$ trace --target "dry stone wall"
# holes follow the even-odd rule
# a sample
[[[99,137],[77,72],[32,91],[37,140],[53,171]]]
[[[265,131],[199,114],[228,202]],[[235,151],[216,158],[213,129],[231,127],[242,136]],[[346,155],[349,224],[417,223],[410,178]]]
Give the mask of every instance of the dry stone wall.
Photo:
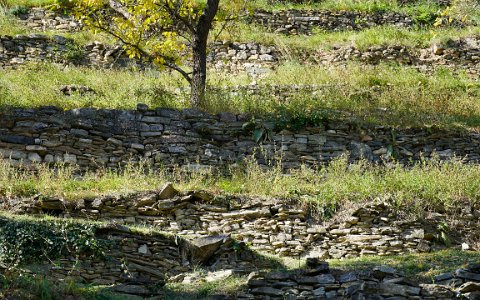
[[[350,258],[368,255],[395,255],[419,252],[428,252],[440,246],[434,244],[438,231],[436,225],[448,222],[448,216],[441,214],[421,220],[406,220],[387,203],[374,202],[353,210],[342,218],[326,224],[312,217],[308,205],[282,200],[253,199],[245,197],[215,197],[205,192],[197,191],[178,194],[168,185],[159,192],[149,192],[125,196],[113,196],[72,202],[49,198],[16,200],[3,200],[3,206],[18,213],[40,215],[47,213],[59,216],[104,221],[125,225],[143,225],[173,234],[195,238],[227,235],[238,241],[251,246],[255,250],[287,257],[316,257],[322,259],[337,258]],[[454,232],[452,242],[459,245],[478,237],[475,230],[479,225],[480,211],[473,208],[471,212],[462,214],[456,217],[457,225],[464,228]],[[166,195],[164,191],[170,189],[170,194]]]
[[[408,16],[394,12],[386,12],[366,13],[343,11],[313,10],[284,10],[279,12],[261,11],[255,11],[251,17],[251,21],[264,25],[277,32],[294,34],[301,33],[310,33],[312,29],[316,27],[327,30],[359,30],[375,26],[385,25],[389,24],[400,27],[409,27],[413,25],[413,21]],[[35,30],[44,31],[52,30],[63,31],[78,31],[82,29],[82,25],[71,16],[62,14],[42,8],[32,8],[27,13],[18,15],[21,21],[28,27]]]
[[[36,8],[32,8],[25,13],[19,14],[17,16],[24,25],[33,30],[40,31],[47,31],[51,30],[67,32],[71,32],[80,31],[82,28],[82,26],[73,16],[61,14],[57,12],[42,8],[38,7]]]
[[[77,257],[67,257],[56,260],[54,264],[48,263],[44,265],[41,272],[50,278],[62,281],[66,279],[97,285],[114,285],[113,289],[117,292],[142,296],[151,296],[157,294],[168,279],[193,271],[200,266],[212,272],[228,269],[235,274],[248,274],[253,271],[275,267],[271,262],[250,250],[242,243],[236,243],[229,237],[225,235],[186,240],[168,233],[150,233],[146,234],[132,230],[127,227],[112,225],[107,225],[97,229],[96,236],[97,240],[108,245],[104,251],[104,255],[90,258],[83,253]]]
[[[294,10],[284,10],[279,12],[257,11],[252,17],[252,21],[260,24],[278,33],[295,34],[309,34],[315,28],[334,31],[349,30],[361,30],[375,26],[388,25],[393,25],[399,27],[411,27],[414,23],[410,17],[396,12],[378,12],[370,14],[366,13],[343,11],[334,11],[320,10],[316,11]]]
[[[46,107],[38,109],[16,109],[0,112],[0,153],[14,164],[47,163],[63,162],[76,165],[81,168],[120,167],[128,162],[147,160],[153,168],[181,165],[187,168],[219,167],[241,162],[246,158],[255,157],[259,164],[266,164],[268,159],[274,159],[281,154],[283,167],[287,169],[299,167],[303,164],[310,165],[325,163],[349,152],[352,160],[361,157],[374,161],[388,160],[388,148],[392,146],[399,162],[407,163],[436,154],[442,159],[452,158],[456,155],[466,162],[480,162],[480,135],[474,132],[455,133],[434,129],[394,129],[381,126],[371,127],[341,122],[326,121],[323,125],[305,128],[297,131],[282,130],[274,133],[271,140],[260,145],[254,142],[251,132],[245,130],[242,125],[251,120],[249,116],[225,113],[214,115],[190,109],[181,110],[163,109],[150,110],[140,104],[138,111],[85,108],[63,111],[53,107]],[[274,122],[265,122],[263,126],[274,127]]]
[[[378,266],[370,270],[346,272],[340,272],[336,270],[330,270],[327,263],[312,259],[307,261],[307,268],[293,272],[284,272],[256,273],[248,282],[249,288],[247,293],[239,299],[426,299],[477,299],[480,295],[480,264],[471,264],[464,268],[458,269],[453,273],[448,273],[437,276],[434,284],[420,284],[402,274],[393,268],[386,266]]]
[[[327,64],[343,62],[351,60],[359,61],[370,64],[377,64],[383,62],[393,62],[405,65],[411,65],[420,69],[429,70],[438,67],[461,67],[467,69],[470,74],[479,74],[480,70],[480,49],[479,45],[480,37],[476,37],[465,38],[454,41],[452,40],[442,44],[437,44],[425,49],[413,49],[403,46],[372,46],[362,50],[352,46],[335,48],[330,51],[326,51],[320,50],[315,53],[298,53],[304,60],[322,64]]]
[[[64,64],[71,64],[104,67],[137,67],[144,68],[146,65],[138,61],[130,59],[124,54],[123,47],[119,46],[107,46],[99,42],[93,42],[83,46],[78,46],[71,40],[58,35],[50,37],[42,34],[31,34],[27,35],[7,36],[0,36],[0,68],[16,67],[25,63],[30,62],[49,61]]]
[[[321,50],[306,52],[294,52],[294,56],[305,62],[320,64],[342,63],[350,60],[354,60],[370,64],[377,64],[381,62],[393,62],[404,65],[414,66],[421,70],[429,71],[440,66],[444,67],[463,68],[472,74],[479,74],[480,52],[479,37],[475,36],[456,40],[452,40],[423,49],[414,49],[403,46],[372,46],[365,49],[359,49],[353,46],[340,47],[329,50]],[[0,36],[0,67],[15,67],[30,61],[52,61],[57,63],[96,66],[106,68],[133,67],[138,69],[151,68],[151,64],[134,60],[127,57],[120,45],[111,46],[98,42],[93,42],[83,46],[76,45],[73,41],[58,35],[50,37],[39,34],[13,36]],[[208,56],[208,60],[212,68],[234,72],[245,72],[253,77],[265,75],[288,57],[273,46],[267,46],[255,43],[238,43],[225,41],[214,43],[211,47],[211,51]]]

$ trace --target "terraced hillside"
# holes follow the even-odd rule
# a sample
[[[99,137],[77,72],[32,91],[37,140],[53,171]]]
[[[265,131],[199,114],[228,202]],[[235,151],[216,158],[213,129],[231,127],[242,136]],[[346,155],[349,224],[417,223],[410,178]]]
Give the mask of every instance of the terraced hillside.
[[[93,33],[74,16],[74,2],[57,0],[0,0],[0,242],[1,298],[12,299],[480,299],[480,29],[480,3],[475,0],[398,0],[250,1],[249,10],[223,27],[216,27],[209,38],[207,102],[203,111],[189,106],[189,85],[178,73],[160,68],[150,61],[131,58],[121,43],[104,33]],[[185,52],[184,64],[189,68],[191,60]]]

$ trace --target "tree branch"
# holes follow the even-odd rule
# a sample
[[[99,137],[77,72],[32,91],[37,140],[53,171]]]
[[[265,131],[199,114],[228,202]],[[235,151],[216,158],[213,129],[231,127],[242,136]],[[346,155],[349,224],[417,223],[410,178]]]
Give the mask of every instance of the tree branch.
[[[125,45],[133,48],[139,52],[143,57],[147,58],[151,61],[159,57],[164,59],[166,61],[162,64],[165,66],[180,73],[188,83],[192,83],[192,79],[189,73],[184,70],[179,66],[173,62],[170,58],[163,56],[155,56],[147,52],[143,49],[137,44],[127,41],[123,37],[107,28],[100,25],[96,25],[92,24],[92,26],[101,30],[111,35],[121,41]]]

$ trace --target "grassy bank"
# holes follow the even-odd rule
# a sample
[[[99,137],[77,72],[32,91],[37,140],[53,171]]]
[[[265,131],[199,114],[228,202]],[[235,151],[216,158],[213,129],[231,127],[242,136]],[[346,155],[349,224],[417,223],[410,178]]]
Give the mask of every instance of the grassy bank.
[[[480,83],[461,72],[457,74],[447,69],[440,69],[432,74],[425,74],[410,68],[386,64],[367,66],[352,62],[346,66],[328,67],[303,65],[297,62],[284,62],[275,71],[256,81],[261,92],[255,95],[240,93],[235,86],[250,84],[251,80],[246,74],[231,77],[231,73],[211,72],[207,83],[213,87],[225,87],[217,91],[208,93],[206,110],[213,113],[225,111],[275,117],[282,115],[308,120],[320,114],[332,119],[337,115],[363,122],[397,126],[430,126],[476,128],[480,127]],[[65,109],[87,107],[121,109],[133,109],[139,102],[154,107],[184,108],[189,106],[187,94],[178,91],[185,90],[185,81],[176,73],[152,71],[136,72],[125,70],[105,70],[80,67],[69,67],[65,68],[47,64],[36,64],[13,70],[5,70],[0,79],[0,107],[35,107],[52,105]],[[288,96],[275,96],[269,85],[293,85],[317,85],[315,92],[308,90],[295,92]],[[59,89],[66,84],[86,85],[96,91],[85,95],[64,96]]]
[[[409,168],[398,165],[383,167],[372,165],[362,162],[351,165],[343,157],[326,166],[315,169],[303,168],[288,175],[283,174],[278,166],[265,170],[253,162],[231,169],[227,175],[216,175],[210,171],[195,173],[188,173],[179,168],[173,171],[153,171],[139,167],[131,167],[121,171],[102,170],[86,173],[83,177],[74,176],[71,168],[65,167],[54,170],[39,166],[37,172],[20,171],[4,162],[0,166],[0,196],[12,197],[31,196],[39,194],[74,199],[104,195],[114,193],[126,194],[132,192],[158,188],[166,182],[172,181],[180,190],[203,189],[216,193],[245,194],[256,196],[287,198],[297,198],[302,201],[316,203],[322,209],[330,214],[340,207],[347,207],[352,203],[360,203],[379,198],[385,199],[407,214],[421,214],[428,210],[453,211],[465,205],[478,205],[480,200],[480,165],[465,165],[459,162],[446,162],[426,161]]]

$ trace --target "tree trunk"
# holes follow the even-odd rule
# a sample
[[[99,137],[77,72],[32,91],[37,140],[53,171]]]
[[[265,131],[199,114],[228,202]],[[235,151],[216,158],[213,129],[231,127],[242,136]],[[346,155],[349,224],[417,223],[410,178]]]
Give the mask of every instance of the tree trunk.
[[[206,68],[208,35],[212,27],[213,22],[218,10],[220,0],[208,0],[203,13],[200,17],[196,26],[193,36],[192,50],[193,60],[193,68],[191,80],[191,106],[198,108],[206,108],[205,97],[207,72]]]
[[[193,68],[191,80],[191,103],[192,107],[199,108],[205,108],[205,104],[206,80],[207,76],[206,73],[207,43],[207,39],[203,40],[198,37],[195,37],[193,48]]]

